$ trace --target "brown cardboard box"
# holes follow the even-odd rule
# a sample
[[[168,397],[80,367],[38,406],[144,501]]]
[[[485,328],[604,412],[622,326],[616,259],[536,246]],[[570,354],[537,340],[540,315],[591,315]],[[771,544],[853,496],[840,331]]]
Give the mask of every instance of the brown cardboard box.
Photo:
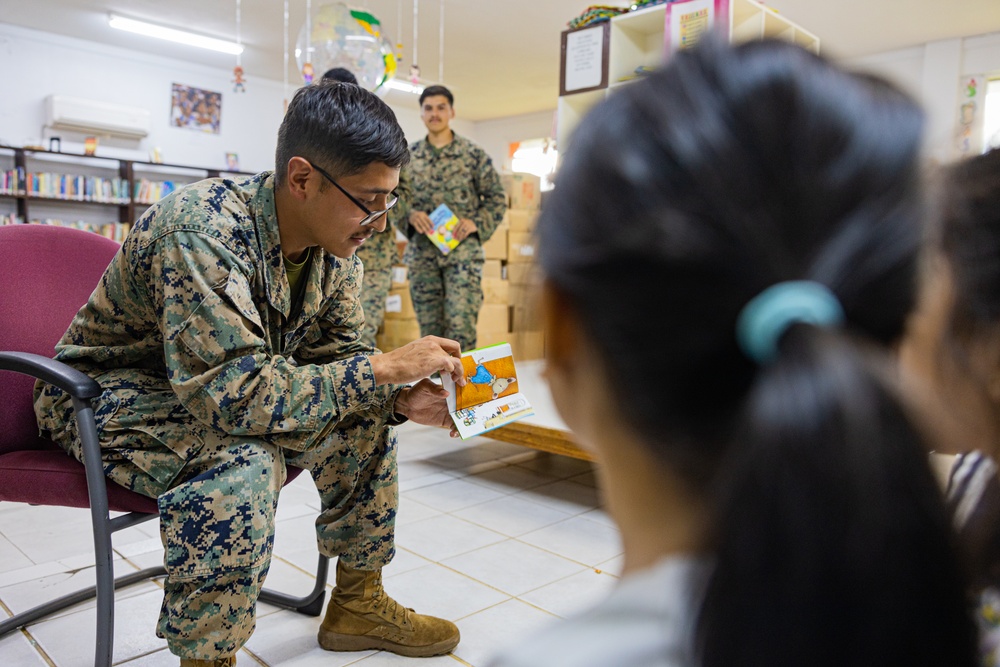
[[[521,361],[537,359],[541,359],[545,357],[544,334],[542,331],[524,331],[509,334],[513,357],[517,361]]]
[[[488,278],[484,277],[482,280],[482,289],[484,296],[484,303],[501,304],[507,305],[509,302],[510,294],[509,283],[505,280],[497,278]]]
[[[404,288],[409,290],[408,275],[408,267],[404,265],[394,265],[391,269],[391,288],[396,289]]]
[[[508,263],[506,267],[507,273],[506,277],[512,285],[524,285],[535,284],[537,281],[537,268],[535,264],[527,262],[519,262],[515,263]]]
[[[477,330],[490,331],[509,331],[510,314],[508,306],[504,304],[500,304],[484,303],[481,307],[478,317],[477,326]]]
[[[540,205],[541,193],[541,185],[539,177],[531,174],[518,172],[501,176],[503,186],[509,197],[511,209],[538,209]]]
[[[415,319],[415,314],[409,289],[391,289],[386,299],[385,310],[385,316],[386,320],[393,319]]]
[[[477,328],[477,335],[476,348],[485,347],[508,341],[508,339],[511,335],[508,331],[503,331]]]
[[[538,214],[538,210],[522,209],[510,209],[505,216],[510,232],[533,232]]]
[[[511,230],[508,234],[508,244],[507,259],[508,263],[530,262],[534,261],[535,247],[533,235],[527,232],[516,232]]]
[[[511,331],[516,332],[521,332],[535,330],[540,330],[542,327],[542,319],[536,303],[529,302],[529,305],[518,305],[516,304],[511,306],[511,317],[510,321]]]
[[[507,259],[508,253],[508,231],[506,227],[500,227],[495,231],[488,241],[482,244],[486,260],[494,259],[499,260],[503,260]]]
[[[484,262],[483,273],[483,278],[503,279],[503,274],[501,260],[497,259],[488,259]]]
[[[508,303],[513,306],[534,309],[538,307],[538,299],[540,291],[537,285],[533,284],[527,284],[509,283],[508,292]]]
[[[413,341],[420,338],[420,332],[419,325],[416,319],[391,319],[387,318],[384,322],[384,338],[388,341],[392,343],[394,348]]]

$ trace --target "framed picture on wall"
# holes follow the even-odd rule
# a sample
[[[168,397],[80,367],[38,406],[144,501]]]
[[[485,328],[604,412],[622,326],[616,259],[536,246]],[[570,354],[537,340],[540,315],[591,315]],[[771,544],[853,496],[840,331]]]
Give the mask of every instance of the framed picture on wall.
[[[582,29],[562,31],[561,37],[560,96],[608,87],[609,22],[605,21]]]
[[[220,128],[222,94],[218,92],[205,90],[173,82],[172,86],[170,122],[173,127],[191,129],[203,132],[219,134]]]

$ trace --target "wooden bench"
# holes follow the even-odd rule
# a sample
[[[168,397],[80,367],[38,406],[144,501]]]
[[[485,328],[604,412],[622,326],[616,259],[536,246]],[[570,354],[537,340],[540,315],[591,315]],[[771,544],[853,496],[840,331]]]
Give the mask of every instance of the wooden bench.
[[[570,431],[557,413],[542,373],[545,361],[539,360],[517,362],[517,371],[519,391],[525,395],[534,409],[534,415],[514,423],[486,432],[482,436],[551,453],[559,454],[590,461],[594,457],[574,443]]]

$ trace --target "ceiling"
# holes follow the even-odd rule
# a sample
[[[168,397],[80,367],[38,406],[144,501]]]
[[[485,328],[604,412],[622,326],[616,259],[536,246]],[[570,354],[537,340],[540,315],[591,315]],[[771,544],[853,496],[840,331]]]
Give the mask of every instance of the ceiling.
[[[401,76],[406,76],[416,46],[423,79],[436,83],[443,67],[443,81],[456,95],[456,110],[461,118],[475,121],[553,109],[558,95],[559,35],[570,19],[580,14],[594,0],[351,0],[349,6],[367,9],[381,20],[383,32],[402,46]],[[1000,32],[1000,0],[837,0],[768,0],[767,4],[820,37],[823,53],[835,58],[853,58],[949,38]],[[108,12],[232,40],[236,38],[236,0],[0,0],[0,22],[8,23],[227,69],[235,65],[235,57],[131,35],[110,28],[107,23]],[[249,81],[256,77],[283,81],[284,0],[241,0],[241,37],[246,48],[241,60]],[[307,0],[289,0],[289,41],[292,47],[305,20]],[[292,85],[302,84],[293,55],[289,57],[288,79]],[[439,59],[442,7],[444,16],[444,57]],[[327,0],[311,0],[313,12]],[[620,0],[603,0],[604,4],[626,4]],[[418,39],[413,39],[415,12]]]

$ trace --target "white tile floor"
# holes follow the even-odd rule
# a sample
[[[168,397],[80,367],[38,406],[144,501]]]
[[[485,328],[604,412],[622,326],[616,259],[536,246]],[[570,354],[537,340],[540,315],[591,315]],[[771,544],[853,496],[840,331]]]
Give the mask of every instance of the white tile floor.
[[[399,464],[401,500],[397,531],[397,556],[384,572],[387,591],[409,607],[456,621],[463,639],[452,655],[415,661],[381,652],[333,653],[319,649],[315,637],[319,620],[266,605],[259,607],[257,631],[238,656],[239,667],[273,666],[374,667],[414,664],[430,667],[465,665],[484,667],[494,652],[523,634],[599,600],[616,580],[622,563],[620,539],[614,525],[601,509],[591,467],[587,463],[482,438],[461,441],[449,439],[443,430],[406,424],[400,430]],[[93,582],[92,541],[88,514],[84,510],[33,507],[0,502],[0,618]],[[0,665],[74,667],[92,665],[95,622],[93,603],[80,605],[0,639]],[[306,474],[283,489],[278,508],[275,552],[266,586],[300,595],[311,589],[317,556],[313,527],[319,497]],[[177,666],[178,661],[153,634],[162,594],[157,583],[145,583],[117,592],[114,663],[135,667]],[[160,563],[163,555],[155,521],[115,534],[116,574]]]

